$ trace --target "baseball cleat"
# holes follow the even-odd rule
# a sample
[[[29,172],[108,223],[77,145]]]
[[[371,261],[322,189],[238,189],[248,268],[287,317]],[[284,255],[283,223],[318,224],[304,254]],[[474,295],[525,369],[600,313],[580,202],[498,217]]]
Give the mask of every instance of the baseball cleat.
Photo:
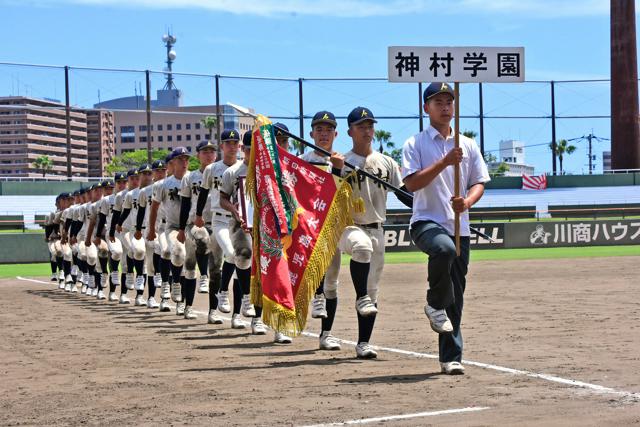
[[[134,306],[143,306],[147,303],[143,295],[137,295],[135,298],[134,302]]]
[[[96,297],[98,300],[102,300],[106,299],[104,292],[101,290],[100,289],[97,293]]]
[[[93,288],[91,291],[91,296],[96,297],[97,297],[99,291],[98,288]]]
[[[356,308],[359,314],[364,317],[375,315],[378,311],[374,304],[373,304],[371,299],[368,295],[364,295],[356,300]]]
[[[130,300],[127,295],[123,294],[121,294],[119,300],[119,304],[130,304]]]
[[[58,277],[57,273],[52,273],[50,281],[52,282],[56,282],[58,281]]]
[[[176,305],[176,315],[181,316],[183,316],[185,312],[185,303],[183,302],[178,302]]]
[[[361,343],[360,343],[356,346],[356,350],[357,358],[362,359],[372,359],[377,358],[377,353],[368,342],[363,342]]]
[[[292,338],[280,332],[275,332],[274,341],[274,343],[281,344],[291,344],[292,342]]]
[[[311,300],[312,309],[311,318],[327,318],[326,303],[326,298],[322,295],[317,295]]]
[[[208,324],[222,324],[224,323],[222,317],[221,317],[217,314],[217,310],[213,309],[210,309],[208,315]]]
[[[337,339],[331,335],[330,331],[325,331],[321,333],[319,347],[322,350],[336,351],[341,350],[341,346]]]
[[[114,292],[110,292],[109,295],[108,300],[109,302],[113,302],[118,301],[118,298],[116,293]]]
[[[255,335],[265,335],[267,331],[265,326],[263,322],[262,322],[260,318],[254,317],[251,321],[251,326],[252,334]]]
[[[163,282],[165,283],[162,283],[161,295],[161,299],[167,299],[167,300],[171,298],[171,287],[169,283],[167,282]]]
[[[149,297],[146,303],[147,307],[151,309],[155,309],[159,308],[159,304],[157,302],[154,297]]]
[[[65,285],[64,281],[60,281],[58,285],[58,288],[61,289],[65,289]]]
[[[73,284],[71,287],[70,292],[73,293],[78,293],[79,291],[77,285]]]
[[[138,291],[143,291],[145,287],[145,276],[141,275],[142,276],[137,276],[135,279],[134,285],[134,289]]]
[[[159,311],[162,312],[170,312],[172,309],[168,299],[161,299],[161,301],[159,305]]]
[[[182,301],[181,288],[181,284],[179,283],[173,283],[171,286],[171,297],[172,301],[176,302],[180,302]]]
[[[229,313],[231,310],[229,299],[229,295],[228,291],[222,291],[216,294],[218,301],[218,310],[223,313]]]
[[[241,319],[239,314],[233,314],[232,317],[231,321],[231,325],[232,329],[245,329],[245,324]]]
[[[255,309],[254,305],[250,303],[250,295],[244,295],[242,298],[241,313],[243,316],[248,317],[254,317],[256,316]]]
[[[450,333],[453,331],[453,327],[444,309],[436,309],[432,307],[427,304],[424,308],[424,311],[430,322],[431,327],[434,332],[441,334]]]
[[[201,293],[208,293],[209,291],[209,279],[207,275],[201,275],[199,279],[199,283],[198,292]]]
[[[83,294],[87,294],[88,286],[83,284],[81,287],[80,293]]]
[[[66,292],[70,292],[71,290],[72,284],[74,283],[70,282],[67,282],[64,287],[64,289]]]
[[[188,320],[192,320],[197,319],[197,315],[196,314],[191,306],[185,306],[184,313],[184,318]]]
[[[134,274],[132,273],[127,273],[126,276],[125,285],[128,290],[132,290],[134,289],[135,281]]]
[[[453,362],[442,362],[440,363],[441,367],[441,372],[448,375],[464,375],[465,368],[462,365],[462,364],[456,361],[451,361]]]

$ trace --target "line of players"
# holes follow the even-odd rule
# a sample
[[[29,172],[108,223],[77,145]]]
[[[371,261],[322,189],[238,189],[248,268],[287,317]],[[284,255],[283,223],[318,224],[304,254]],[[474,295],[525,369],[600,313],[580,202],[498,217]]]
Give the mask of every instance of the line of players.
[[[209,295],[208,324],[224,324],[222,313],[231,313],[231,328],[239,329],[247,327],[241,316],[250,318],[251,334],[264,335],[267,331],[261,320],[261,307],[255,307],[250,303],[251,236],[242,220],[237,208],[239,180],[246,175],[251,147],[251,132],[246,132],[241,140],[238,130],[228,129],[221,133],[220,159],[216,161],[217,146],[210,141],[202,141],[196,149],[200,166],[198,170],[188,171],[190,153],[183,147],[176,148],[164,159],[132,169],[77,192],[60,194],[56,199],[56,211],[51,213],[45,223],[45,234],[51,255],[52,279],[62,290],[129,305],[128,291],[135,291],[134,305],[165,312],[173,310],[170,301],[174,302],[176,315],[196,320],[193,304],[196,292]],[[374,358],[378,355],[369,343],[376,318],[378,287],[384,263],[384,242],[382,225],[386,218],[387,189],[378,183],[360,177],[351,181],[355,197],[364,199],[364,213],[353,213],[354,225],[345,229],[331,264],[312,301],[312,317],[321,319],[320,350],[340,350],[340,343],[331,333],[337,307],[338,276],[342,252],[351,256],[349,268],[356,293],[356,308],[358,323],[358,343],[355,350],[358,358]],[[301,158],[338,176],[351,177],[352,170],[345,166],[345,161],[374,174],[398,188],[402,185],[399,167],[393,159],[372,149],[375,119],[373,113],[365,107],[356,107],[348,116],[348,133],[353,143],[352,150],[342,156],[333,150],[334,139],[338,136],[336,116],[325,110],[313,116],[310,135],[316,145],[333,154],[329,157],[317,151],[307,151]],[[278,122],[274,127],[278,144],[284,149],[289,150],[288,128]],[[291,337],[277,332],[273,342],[284,344],[292,343]],[[411,201],[397,193],[399,199],[410,206]],[[233,301],[228,297],[232,282]]]

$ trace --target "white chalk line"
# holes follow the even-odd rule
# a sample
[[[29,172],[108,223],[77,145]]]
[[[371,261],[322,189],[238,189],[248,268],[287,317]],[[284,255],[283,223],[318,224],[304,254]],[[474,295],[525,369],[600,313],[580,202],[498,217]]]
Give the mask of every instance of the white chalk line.
[[[512,368],[486,363],[467,360],[461,362],[466,365],[515,375],[544,380],[545,381],[583,389],[598,394],[614,395],[623,398],[640,401],[640,393],[636,393],[576,380],[564,378],[553,375]],[[438,355],[431,354],[380,346],[371,345],[375,350],[404,355],[417,358],[434,359],[439,359]],[[53,283],[34,279],[30,279],[17,276],[17,279],[35,283],[46,284]],[[353,341],[335,338],[341,343],[355,347],[357,343]],[[304,331],[301,335],[309,337],[319,338],[319,334]],[[195,313],[208,316],[207,312],[194,310]],[[231,319],[227,317],[223,317],[224,320],[230,321]],[[250,325],[250,322],[243,321],[245,325]]]
[[[379,422],[402,420],[416,418],[437,416],[462,413],[477,412],[489,409],[489,407],[466,407],[468,408],[451,409],[427,412],[378,417],[352,420],[341,422],[307,425],[302,427],[330,427],[334,426],[357,425]]]

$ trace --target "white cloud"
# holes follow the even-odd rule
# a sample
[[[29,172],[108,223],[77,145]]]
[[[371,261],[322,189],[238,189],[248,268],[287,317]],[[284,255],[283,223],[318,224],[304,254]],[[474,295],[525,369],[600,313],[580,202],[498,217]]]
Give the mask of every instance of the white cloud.
[[[214,0],[24,0],[20,2],[13,0],[0,0],[0,4],[25,4],[45,6],[60,4],[67,4],[158,9],[200,9],[244,15],[271,16],[286,15],[302,15],[348,17],[360,17],[405,15],[423,12],[431,14],[443,15],[469,14],[514,15],[547,19],[553,19],[576,16],[594,16],[607,15],[609,11],[609,2],[605,0],[450,0],[446,2],[439,0],[333,0]]]

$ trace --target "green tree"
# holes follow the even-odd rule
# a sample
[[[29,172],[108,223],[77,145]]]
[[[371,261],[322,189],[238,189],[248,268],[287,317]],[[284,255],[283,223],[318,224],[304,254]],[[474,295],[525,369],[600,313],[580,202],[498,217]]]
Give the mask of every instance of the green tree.
[[[477,132],[476,132],[472,130],[466,130],[462,132],[462,136],[463,135],[471,139],[475,139],[478,135]]]
[[[47,172],[53,169],[54,164],[52,159],[51,159],[46,155],[41,155],[33,162],[33,166],[41,171],[44,179]]]
[[[390,141],[392,135],[390,132],[380,129],[375,131],[374,135],[374,139],[379,143],[379,152],[383,154],[386,148],[393,149],[396,145]]]
[[[201,122],[204,128],[207,129],[208,133],[208,138],[209,142],[214,140],[213,135],[214,129],[217,129],[217,118],[214,116],[207,116],[201,120]]]
[[[504,176],[504,174],[510,170],[510,168],[505,162],[501,162],[496,169],[495,169],[490,172],[490,176],[493,177],[500,176]]]
[[[493,154],[489,152],[485,152],[484,157],[485,162],[488,163],[496,162],[497,161],[497,157]]]
[[[120,172],[139,167],[141,165],[147,163],[147,150],[141,149],[123,153],[114,157],[110,164],[107,166],[106,170],[109,175],[112,175],[116,172]],[[165,149],[154,149],[152,152],[152,161],[163,159],[166,157],[169,151]]]
[[[565,139],[562,139],[556,143],[555,155],[558,157],[559,161],[560,168],[560,172],[562,175],[564,171],[563,168],[563,158],[565,154],[568,155],[572,154],[578,148],[571,144]],[[549,146],[553,152],[553,142],[551,142]]]

